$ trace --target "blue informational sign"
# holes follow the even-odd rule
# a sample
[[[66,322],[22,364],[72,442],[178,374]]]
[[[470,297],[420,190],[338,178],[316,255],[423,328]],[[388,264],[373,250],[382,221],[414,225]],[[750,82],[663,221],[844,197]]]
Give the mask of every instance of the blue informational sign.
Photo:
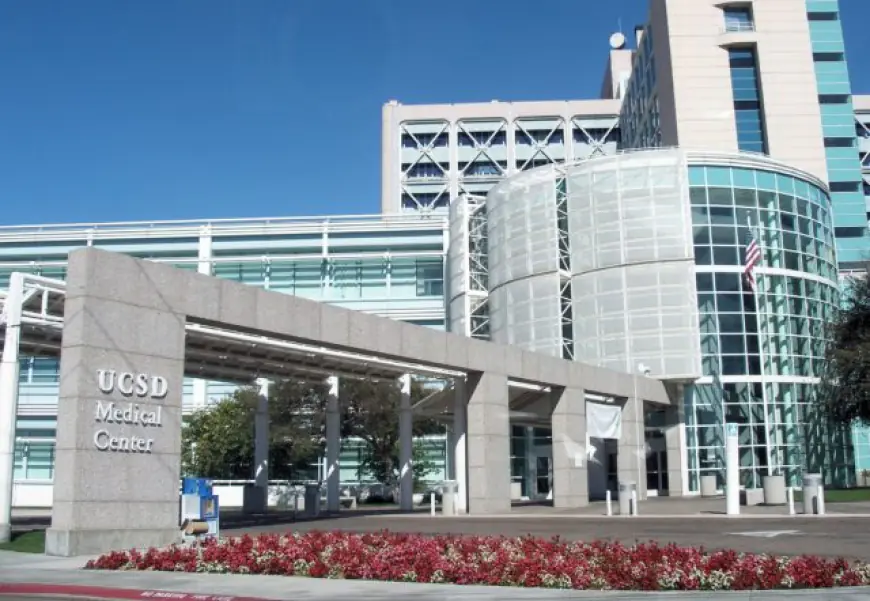
[[[186,477],[182,479],[182,494],[189,494],[201,497],[211,496],[213,494],[212,489],[212,479],[201,478]]]
[[[729,436],[735,436],[735,438],[738,434],[738,430],[737,425],[736,423],[727,423],[726,426],[726,435]]]
[[[184,477],[182,481],[181,508],[181,523],[183,524],[189,521],[204,522],[208,525],[208,532],[203,536],[219,536],[220,529],[219,506],[218,496],[213,494],[213,481],[206,478],[196,478]]]

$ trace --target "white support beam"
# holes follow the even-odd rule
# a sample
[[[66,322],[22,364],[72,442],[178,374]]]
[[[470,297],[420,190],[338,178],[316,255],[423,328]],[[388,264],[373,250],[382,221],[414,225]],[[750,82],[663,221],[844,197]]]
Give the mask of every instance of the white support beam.
[[[400,395],[399,422],[399,437],[400,441],[399,458],[400,469],[399,474],[399,488],[400,510],[405,511],[413,511],[413,505],[413,415],[411,405],[411,374],[405,374],[400,379],[401,390]]]
[[[327,511],[337,513],[340,509],[340,447],[341,443],[340,420],[339,377],[331,376],[327,380],[328,391],[326,411],[326,449]]]
[[[255,486],[262,489],[267,489],[269,478],[269,451],[270,429],[269,400],[270,381],[261,378],[257,383],[259,387],[258,401],[255,416],[255,447],[254,451],[255,473]]]
[[[456,378],[454,382],[454,420],[453,424],[454,446],[454,463],[456,486],[456,500],[455,507],[457,515],[467,513],[468,507],[467,458],[467,407],[468,401],[465,379]]]
[[[21,330],[21,305],[23,296],[24,276],[20,273],[12,273],[10,280],[9,290],[4,304],[5,324],[5,334],[2,358],[0,362],[0,543],[11,541],[11,518],[13,487],[14,453],[19,391],[19,346]]]

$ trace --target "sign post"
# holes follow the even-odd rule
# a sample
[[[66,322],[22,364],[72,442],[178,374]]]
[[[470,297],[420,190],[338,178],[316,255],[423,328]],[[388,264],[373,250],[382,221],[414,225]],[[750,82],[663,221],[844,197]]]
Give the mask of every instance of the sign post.
[[[726,423],[726,430],[726,514],[729,515],[738,515],[740,512],[739,461],[738,442],[738,429],[736,423]]]

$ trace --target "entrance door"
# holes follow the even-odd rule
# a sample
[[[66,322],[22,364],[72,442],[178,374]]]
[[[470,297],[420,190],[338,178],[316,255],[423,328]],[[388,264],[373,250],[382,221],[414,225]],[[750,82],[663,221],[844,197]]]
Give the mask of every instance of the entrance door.
[[[536,466],[535,489],[536,497],[541,498],[547,498],[551,491],[551,464],[550,457],[545,455],[537,455],[536,460]]]
[[[666,450],[653,450],[647,456],[646,462],[647,474],[647,496],[660,496],[667,495],[669,488],[668,475],[667,454]]]

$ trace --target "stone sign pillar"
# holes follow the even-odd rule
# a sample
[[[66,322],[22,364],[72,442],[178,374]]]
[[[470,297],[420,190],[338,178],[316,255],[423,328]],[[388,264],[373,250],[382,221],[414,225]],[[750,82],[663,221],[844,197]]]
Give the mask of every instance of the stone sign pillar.
[[[52,524],[46,535],[46,554],[65,556],[97,554],[111,550],[162,546],[178,540],[182,384],[184,367],[185,316],[145,303],[159,289],[139,273],[107,273],[100,269],[96,255],[73,253],[70,258],[61,358]]]

